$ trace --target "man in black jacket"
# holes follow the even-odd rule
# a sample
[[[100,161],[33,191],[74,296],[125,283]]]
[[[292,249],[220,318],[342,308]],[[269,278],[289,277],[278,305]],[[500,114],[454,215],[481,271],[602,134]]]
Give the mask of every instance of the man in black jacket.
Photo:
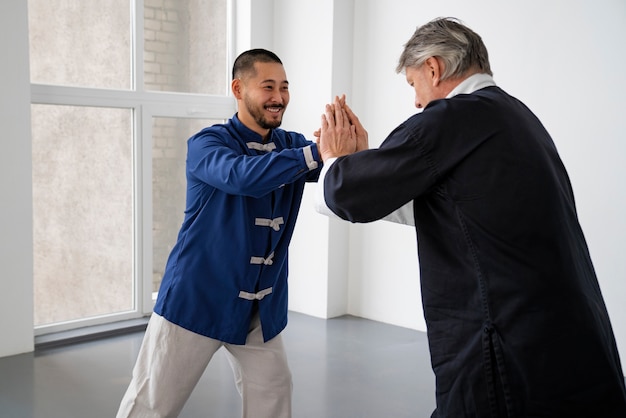
[[[615,339],[576,210],[569,178],[552,140],[539,120],[525,105],[496,86],[491,73],[487,51],[479,35],[454,19],[437,19],[417,29],[403,51],[397,68],[416,92],[415,106],[424,109],[396,128],[378,149],[367,150],[367,133],[350,108],[339,101],[327,106],[322,122],[319,146],[324,163],[322,201],[335,215],[352,222],[368,222],[380,219],[408,204],[413,204],[412,218],[418,237],[422,298],[436,383],[436,408],[432,417],[461,418],[566,417],[611,418],[626,417],[626,388]]]

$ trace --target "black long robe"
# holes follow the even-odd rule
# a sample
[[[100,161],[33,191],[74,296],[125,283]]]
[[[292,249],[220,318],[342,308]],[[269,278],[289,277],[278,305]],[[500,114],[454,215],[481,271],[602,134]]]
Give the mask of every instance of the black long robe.
[[[563,417],[626,418],[626,390],[613,332],[577,215],[570,181],[553,142],[539,120],[525,105],[496,86],[436,101],[395,129],[380,147],[337,159],[327,172],[324,183],[324,197],[329,208],[340,217],[355,222],[371,222],[413,200],[419,255],[422,299],[429,340],[432,366],[436,377],[436,409],[432,417],[511,417]]]

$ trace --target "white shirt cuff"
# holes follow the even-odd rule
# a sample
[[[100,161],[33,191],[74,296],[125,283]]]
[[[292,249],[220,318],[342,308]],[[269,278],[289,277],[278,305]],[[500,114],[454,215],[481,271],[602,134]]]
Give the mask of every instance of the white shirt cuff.
[[[324,163],[318,179],[317,184],[314,206],[315,210],[319,213],[336,219],[342,219],[333,213],[327,205],[325,201],[324,192],[324,179],[327,172],[331,165],[335,162],[336,158],[328,158]]]

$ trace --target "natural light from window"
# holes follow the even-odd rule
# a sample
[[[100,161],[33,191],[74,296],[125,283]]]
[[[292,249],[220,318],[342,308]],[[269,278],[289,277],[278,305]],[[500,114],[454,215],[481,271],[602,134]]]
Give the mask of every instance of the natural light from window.
[[[167,256],[175,241],[184,211],[186,141],[192,134],[231,115],[232,100],[228,95],[231,1],[227,0],[79,0],[28,0],[32,96],[34,240],[35,327],[46,332],[80,326],[84,320],[99,323],[144,315],[150,311],[153,293],[157,291]]]

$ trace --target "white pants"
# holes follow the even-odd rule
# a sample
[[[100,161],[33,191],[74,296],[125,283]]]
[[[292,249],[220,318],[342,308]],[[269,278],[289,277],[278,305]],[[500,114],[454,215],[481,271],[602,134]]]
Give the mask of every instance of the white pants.
[[[215,352],[222,346],[228,351],[228,357],[234,372],[236,384],[243,401],[243,418],[291,418],[291,406],[292,380],[282,340],[281,334],[267,342],[263,341],[260,321],[257,315],[253,318],[245,345],[228,344],[191,332],[168,321],[154,313],[149,322],[133,373],[131,382],[122,400],[117,418],[172,418],[178,416]]]

